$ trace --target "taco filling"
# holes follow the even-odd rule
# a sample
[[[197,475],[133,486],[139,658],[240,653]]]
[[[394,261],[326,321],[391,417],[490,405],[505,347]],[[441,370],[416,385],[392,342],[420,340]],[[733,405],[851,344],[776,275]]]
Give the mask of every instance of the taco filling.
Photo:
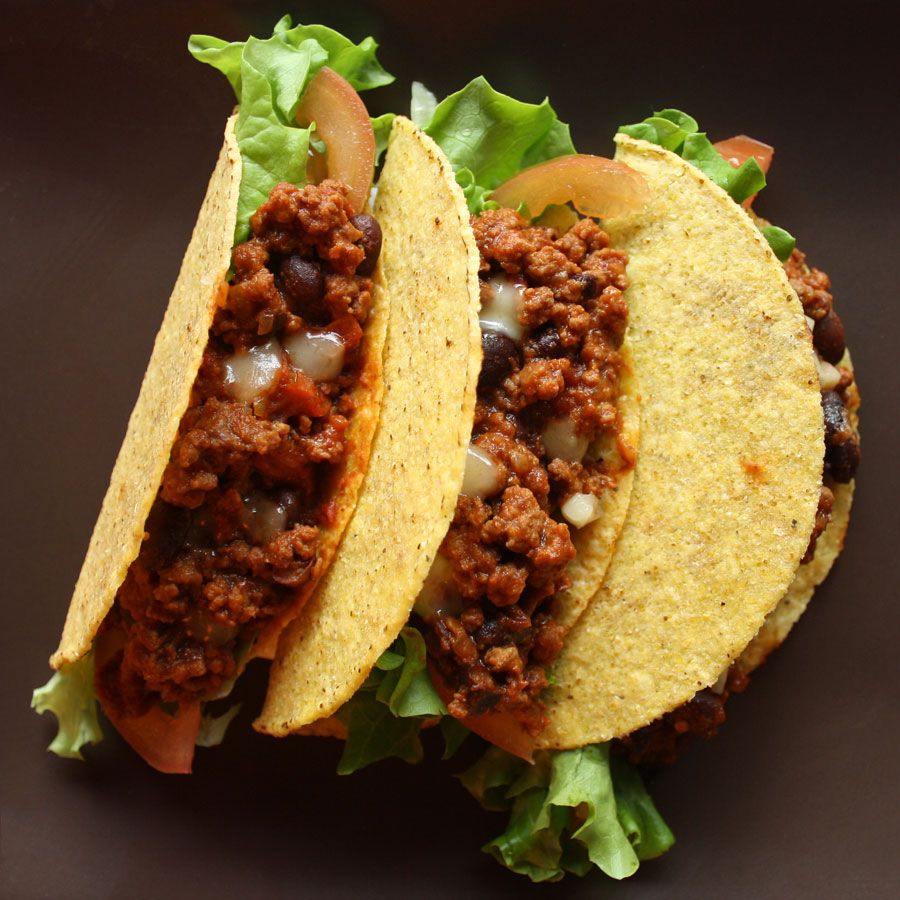
[[[159,702],[184,704],[222,694],[263,627],[295,614],[327,564],[320,549],[321,533],[333,523],[348,448],[347,431],[358,403],[354,395],[365,363],[365,328],[372,301],[372,273],[380,251],[380,228],[371,214],[354,215],[344,184],[328,179],[317,186],[277,185],[250,220],[251,238],[234,249],[232,277],[214,315],[202,361],[146,527],[146,537],[117,594],[115,604],[100,631],[95,679],[97,694],[107,712],[116,717],[140,717]]]
[[[431,663],[452,693],[447,710],[458,719],[490,712],[512,712],[532,735],[546,724],[539,693],[548,685],[545,669],[559,654],[567,629],[558,619],[558,594],[572,584],[565,570],[577,553],[571,532],[601,517],[601,495],[616,488],[617,477],[634,463],[620,438],[619,385],[625,364],[620,349],[628,320],[625,300],[627,254],[609,246],[609,237],[592,218],[581,218],[560,237],[554,228],[531,225],[513,209],[496,209],[471,217],[480,258],[481,322],[483,358],[464,482],[451,524],[415,609],[423,621]]]

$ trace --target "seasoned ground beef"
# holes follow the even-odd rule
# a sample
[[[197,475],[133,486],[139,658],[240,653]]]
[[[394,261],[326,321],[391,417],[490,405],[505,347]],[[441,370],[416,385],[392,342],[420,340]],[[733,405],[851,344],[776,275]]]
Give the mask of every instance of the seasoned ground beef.
[[[149,519],[140,555],[131,566],[103,628],[103,640],[115,649],[99,665],[95,682],[103,706],[121,716],[138,716],[160,701],[174,703],[211,698],[237,672],[241,655],[264,625],[284,613],[320,577],[323,566],[317,552],[318,533],[334,519],[333,478],[345,452],[345,434],[354,406],[350,391],[360,374],[363,331],[371,303],[372,282],[358,270],[371,272],[380,247],[380,230],[370,215],[354,216],[342,184],[328,180],[317,186],[278,185],[251,219],[251,238],[233,251],[234,274],[225,300],[216,313],[202,363]],[[336,361],[327,377],[319,377],[289,349],[299,339],[326,342]],[[272,370],[258,384],[247,370],[246,359],[264,359]]]
[[[632,762],[654,767],[672,764],[688,745],[693,734],[709,739],[725,720],[725,702],[731,693],[745,690],[749,677],[733,666],[729,671],[723,690],[718,692],[708,689],[699,692],[685,704],[618,742],[620,751],[627,753]],[[836,366],[844,355],[845,347],[843,327],[833,307],[830,279],[827,274],[806,264],[804,254],[795,249],[784,268],[803,306],[805,314],[815,322],[812,331],[814,348],[820,359]],[[859,460],[859,436],[848,408],[852,404],[853,374],[849,368],[838,366],[839,380],[834,389],[823,389],[821,393],[825,434],[824,478],[830,484],[848,482],[854,477]],[[817,540],[830,522],[834,495],[827,482],[821,486],[814,526],[802,564],[813,560]]]
[[[614,486],[623,462],[612,453],[603,458],[584,451],[602,435],[614,439],[618,432],[617,397],[623,362],[618,351],[627,325],[625,253],[610,248],[607,234],[591,219],[581,219],[559,238],[553,229],[531,226],[513,210],[503,209],[474,216],[472,223],[481,258],[483,359],[471,444],[490,460],[497,479],[492,490],[461,494],[452,523],[439,551],[451,568],[456,608],[425,611],[427,642],[433,663],[454,694],[448,708],[457,718],[493,710],[515,713],[534,734],[544,725],[544,712],[537,695],[548,685],[544,669],[560,651],[565,631],[555,620],[555,594],[570,584],[564,570],[575,554],[568,524],[562,521],[561,506],[575,494],[598,495]],[[514,289],[519,336],[513,337],[483,318],[498,294]],[[561,423],[562,438],[549,436],[550,423]]]

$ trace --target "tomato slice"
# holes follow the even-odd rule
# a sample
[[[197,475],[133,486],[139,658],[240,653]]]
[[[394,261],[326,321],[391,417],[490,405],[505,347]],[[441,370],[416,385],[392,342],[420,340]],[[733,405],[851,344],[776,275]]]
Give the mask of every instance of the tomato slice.
[[[715,143],[714,147],[720,155],[734,167],[739,168],[745,160],[751,157],[755,157],[764,173],[768,171],[774,152],[773,147],[745,135],[738,135]]]
[[[141,717],[121,717],[103,705],[104,712],[111,723],[127,743],[150,765],[159,771],[170,774],[187,774],[191,772],[194,749],[201,719],[201,705],[199,700],[180,705],[177,715],[169,715],[157,705]],[[109,661],[121,651],[124,641],[123,632],[116,627],[100,631],[95,641],[95,673],[100,673]]]
[[[640,210],[650,197],[649,189],[642,175],[620,162],[592,155],[575,154],[557,158],[522,171],[501,185],[488,198],[505,207],[517,208],[521,202],[527,203],[531,218],[537,218],[551,204],[561,205],[571,202],[581,214],[603,219],[617,217]]]
[[[194,749],[201,719],[201,705],[198,700],[188,704],[182,704],[176,716],[170,715],[157,706],[141,717],[133,718],[118,718],[107,713],[108,718],[122,737],[149,765],[161,772],[169,774],[191,774]]]
[[[746,135],[739,135],[717,142],[713,145],[719,154],[735,168],[739,168],[748,158],[753,157],[757,160],[763,172],[767,173],[772,161],[774,153],[774,148]],[[749,209],[757,195],[753,194],[742,202],[743,207]]]
[[[328,177],[341,181],[349,187],[348,199],[355,212],[360,212],[366,204],[374,173],[375,151],[375,138],[367,110],[359,95],[345,79],[329,67],[323,67],[312,78],[304,92],[297,111],[297,122],[304,126],[315,121],[317,134],[327,146],[326,168]],[[313,153],[308,167],[311,180],[319,181],[322,177],[321,157]]]
[[[466,717],[459,720],[466,728],[491,743],[529,763],[533,762],[534,739],[525,729],[521,722],[514,714],[507,712],[489,712],[481,715]],[[452,700],[453,694],[433,665],[429,661],[428,670],[436,691],[446,705]]]

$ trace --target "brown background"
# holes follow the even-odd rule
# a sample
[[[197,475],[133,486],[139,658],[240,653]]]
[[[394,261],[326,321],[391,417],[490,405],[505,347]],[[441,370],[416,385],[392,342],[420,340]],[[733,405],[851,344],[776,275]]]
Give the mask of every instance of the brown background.
[[[111,731],[81,764],[44,753],[54,728],[27,709],[31,688],[43,682],[87,541],[216,152],[231,98],[224,78],[189,59],[184,43],[193,30],[235,39],[268,32],[288,3],[3,3],[0,153],[3,440],[4,463],[2,628],[0,894],[4,898],[312,897],[607,896],[619,898],[898,897],[897,658],[898,593],[897,254],[897,73],[887,3],[809,4],[805,13],[792,3],[554,3],[557,17],[517,3],[454,2],[440,20],[429,21],[425,3],[294,4],[295,19],[335,24],[356,39],[374,33],[399,84],[370,98],[372,110],[405,109],[410,79],[423,79],[441,96],[482,71],[498,87],[535,102],[548,93],[583,151],[609,153],[615,126],[671,104],[688,110],[717,138],[744,131],[776,145],[773,184],[760,201],[760,212],[797,234],[812,262],[828,269],[855,358],[864,400],[864,459],[850,539],[838,566],[791,640],[730,705],[729,720],[716,741],[699,746],[651,784],[654,797],[679,839],[673,851],[620,886],[595,877],[541,889],[496,867],[477,847],[502,827],[499,817],[482,812],[436,761],[414,769],[388,761],[350,779],[333,775],[339,748],[327,741],[262,738],[248,728],[265,680],[254,670],[242,688],[246,704],[224,747],[198,751],[193,778],[164,777],[146,768]]]

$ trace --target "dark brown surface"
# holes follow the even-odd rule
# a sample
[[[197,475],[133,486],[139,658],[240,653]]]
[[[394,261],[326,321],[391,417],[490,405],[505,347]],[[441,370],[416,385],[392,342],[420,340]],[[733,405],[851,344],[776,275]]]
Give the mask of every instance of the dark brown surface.
[[[860,378],[864,456],[847,551],[791,639],[730,703],[728,721],[714,741],[695,747],[651,788],[679,841],[668,855],[620,886],[595,877],[541,889],[500,869],[476,848],[499,828],[435,762],[414,769],[390,762],[348,779],[333,775],[338,749],[328,741],[262,738],[248,729],[264,685],[256,671],[243,688],[246,703],[224,748],[199,751],[193,778],[162,776],[150,770],[112,733],[79,764],[44,753],[53,726],[27,709],[31,688],[42,682],[132,404],[212,166],[231,99],[224,78],[190,60],[183,46],[191,30],[237,38],[272,26],[281,5],[148,3],[74,2],[44,4],[3,2],[2,252],[6,501],[1,531],[8,558],[2,602],[3,728],[0,798],[0,894],[3,898],[314,897],[607,896],[619,898],[893,897],[900,895],[896,840],[900,785],[897,773],[898,502],[897,256],[898,228],[896,78],[888,3],[807,5],[803,17],[789,4],[663,3],[569,4],[554,22],[501,14],[519,4],[456,3],[438,25],[398,2],[312,5],[302,16],[380,38],[384,65],[398,76],[399,87],[380,92],[380,107],[405,107],[409,80],[419,77],[442,94],[482,71],[499,87],[536,101],[548,92],[582,150],[609,153],[613,127],[665,104],[687,108],[717,138],[744,131],[776,145],[772,184],[759,201],[760,213],[798,234],[810,262],[827,270]]]

